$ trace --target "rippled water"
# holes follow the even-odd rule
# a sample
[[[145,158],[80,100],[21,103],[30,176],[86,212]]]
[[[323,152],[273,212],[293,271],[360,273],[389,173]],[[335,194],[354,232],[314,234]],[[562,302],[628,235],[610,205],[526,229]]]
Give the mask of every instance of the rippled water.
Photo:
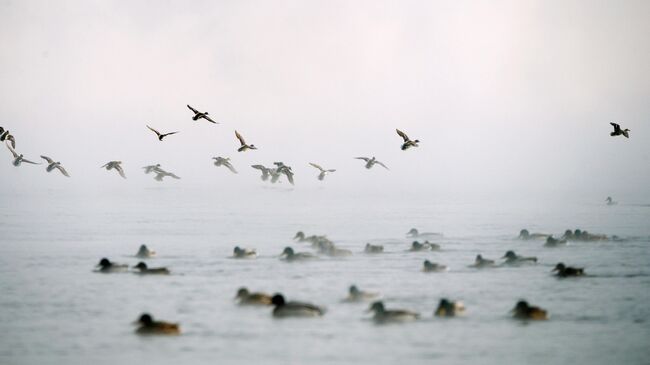
[[[4,192],[0,199],[0,364],[76,364],[125,362],[312,364],[349,363],[444,363],[519,364],[524,363],[637,364],[648,363],[650,335],[650,251],[650,207],[644,204],[608,206],[598,203],[538,200],[525,203],[424,198],[395,194],[362,194],[264,189],[247,192],[245,201],[232,193],[209,190],[160,187],[153,189],[68,191],[58,189],[30,193]],[[241,308],[232,299],[240,285],[256,291],[281,292],[290,300],[302,300],[327,307],[324,318],[274,320],[268,308]],[[366,304],[340,303],[352,282],[364,289],[381,292],[387,307],[419,310],[423,318],[420,322],[397,325],[377,325],[370,321]],[[277,258],[287,244],[300,251],[310,251],[309,245],[291,242],[298,229],[310,234],[326,234],[341,247],[355,251],[352,257],[289,264]],[[521,241],[513,239],[521,228],[558,234],[570,227],[627,238],[622,242],[575,243],[563,248],[544,248],[541,241]],[[168,266],[174,274],[167,277],[146,277],[130,274],[98,274],[91,271],[101,257],[133,265],[138,261],[132,256],[144,242],[160,255],[148,261],[150,266]],[[131,324],[144,310],[163,320],[180,322],[183,336],[139,338]],[[467,267],[478,253],[496,260],[508,249],[540,259],[538,265],[477,271]],[[418,253],[405,252],[410,243],[404,233],[412,227],[444,233],[440,252]],[[521,297],[550,311],[551,320],[524,324],[509,318],[509,311]],[[434,319],[432,313],[440,297],[462,300],[468,309],[464,318]],[[589,277],[558,280],[549,272],[558,261],[585,267]],[[234,245],[257,248],[260,255],[256,260],[229,259]],[[449,273],[428,274],[420,271],[424,258],[450,266]],[[384,245],[386,254],[368,255],[361,253],[366,242]]]

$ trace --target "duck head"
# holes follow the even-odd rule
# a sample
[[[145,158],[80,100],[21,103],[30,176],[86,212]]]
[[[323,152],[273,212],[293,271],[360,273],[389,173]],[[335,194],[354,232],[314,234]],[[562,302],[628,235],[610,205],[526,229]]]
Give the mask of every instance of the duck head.
[[[285,248],[282,253],[282,255],[287,255],[285,256],[290,257],[294,255],[295,254],[294,250],[290,247],[285,247]]]
[[[106,268],[112,266],[112,263],[106,258],[102,258],[97,266],[99,266],[103,268]]]
[[[529,237],[530,235],[529,231],[527,229],[523,229],[520,231],[519,238],[525,239]]]
[[[140,324],[146,326],[148,326],[152,324],[153,323],[153,319],[152,316],[147,313],[143,313],[139,318],[139,319],[134,322],[134,324]]]
[[[415,228],[410,229],[407,233],[407,235],[411,235],[416,236],[418,235],[418,230]]]
[[[304,232],[300,231],[298,231],[294,237],[294,239],[301,239],[299,240],[305,239],[305,235]]]
[[[237,293],[236,298],[244,298],[248,296],[249,294],[249,292],[247,288],[246,287],[242,287],[238,289]]]
[[[510,250],[505,253],[505,255],[501,258],[512,259],[510,260],[518,258],[514,251]]]
[[[243,253],[243,251],[239,246],[235,246],[233,251],[235,255],[242,253]]]
[[[377,313],[375,314],[382,313],[385,311],[385,307],[382,301],[376,301],[371,304],[369,308],[366,312],[374,312]]]
[[[147,270],[147,265],[143,262],[139,262],[138,264],[133,267],[133,268],[141,270]]]
[[[272,304],[276,306],[281,306],[285,304],[285,299],[282,294],[275,294],[272,298]]]
[[[451,302],[445,298],[442,298],[439,303],[438,307],[435,312],[436,317],[437,316],[445,316],[449,314],[453,314],[453,306]]]
[[[558,263],[552,271],[552,272],[559,271],[557,272],[562,272],[567,267],[562,263]]]
[[[360,291],[356,285],[351,285],[349,288],[349,294],[353,296],[361,294],[360,293]]]
[[[528,310],[530,307],[526,300],[519,300],[516,305],[511,311],[512,312],[518,314],[525,314]]]

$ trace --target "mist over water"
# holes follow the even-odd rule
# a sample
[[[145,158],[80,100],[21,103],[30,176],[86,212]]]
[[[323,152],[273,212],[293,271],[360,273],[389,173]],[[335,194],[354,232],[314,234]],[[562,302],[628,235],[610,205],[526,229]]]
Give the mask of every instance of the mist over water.
[[[45,172],[45,165],[12,167],[11,152],[0,149],[0,364],[149,362],[298,363],[486,363],[644,363],[648,356],[650,205],[650,106],[649,3],[600,1],[394,2],[375,1],[169,2],[0,1],[0,125],[16,136],[16,150],[36,162],[42,154],[62,163],[72,177]],[[327,312],[322,319],[274,320],[267,308],[239,308],[232,299],[240,286],[326,306]],[[387,307],[417,310],[424,319],[418,323],[386,326],[373,325],[365,305],[339,303],[352,283],[382,294]],[[285,246],[312,253],[309,245],[291,240],[298,230],[325,235],[354,256],[293,264],[278,259]],[[170,277],[143,277],[131,274],[102,275],[91,272],[101,257],[135,266],[137,246],[144,243],[159,253],[148,265],[170,267]],[[545,248],[542,241],[514,240],[521,228],[560,236],[568,228],[621,237],[621,241],[580,242],[556,249]],[[184,335],[173,338],[139,338],[130,324],[144,310],[163,320],[179,322]],[[508,250],[539,259],[538,265],[480,271],[468,268],[477,254],[497,260]],[[405,233],[412,228],[443,233],[440,252],[411,253]],[[521,297],[550,311],[550,321],[524,324],[512,320],[508,312]],[[253,164],[269,165],[280,160],[294,168],[296,184],[263,182]],[[467,316],[446,321],[431,316],[441,297],[464,301]],[[558,261],[586,269],[589,277],[559,281],[549,272]],[[157,182],[141,168],[156,162],[182,179]],[[245,261],[230,259],[234,245],[258,249],[259,258]],[[420,140],[420,147],[402,151],[395,127]],[[447,273],[427,274],[420,271],[425,258],[451,267]],[[220,125],[193,121],[186,104],[209,113]],[[235,130],[260,149],[238,154]],[[112,160],[122,160],[127,179],[99,167]],[[230,157],[239,175],[212,164],[213,156]],[[365,169],[359,156],[376,157],[390,168]],[[629,139],[610,136],[612,120],[631,130]],[[367,242],[384,245],[386,254],[368,256],[361,251]],[[320,181],[310,161],[336,171]],[[181,131],[160,143],[146,125],[164,132]],[[605,197],[612,196],[618,205],[606,206]]]

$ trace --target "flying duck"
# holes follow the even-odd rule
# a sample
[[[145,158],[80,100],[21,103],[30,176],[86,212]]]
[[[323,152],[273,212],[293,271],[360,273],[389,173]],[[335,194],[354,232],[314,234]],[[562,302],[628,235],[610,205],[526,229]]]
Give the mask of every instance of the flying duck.
[[[394,322],[412,321],[419,319],[419,314],[415,312],[411,311],[398,309],[396,310],[387,310],[384,305],[382,301],[373,302],[367,312],[374,312],[373,318],[377,323]]]
[[[140,262],[132,268],[137,269],[138,269],[138,274],[151,274],[166,275],[170,274],[170,272],[167,268],[163,267],[155,268],[148,268],[148,267],[145,262]]]
[[[140,318],[133,323],[141,325],[136,329],[136,333],[140,335],[176,335],[180,334],[180,330],[179,325],[175,323],[171,323],[160,321],[154,321],[151,315],[145,313],[140,316]]]
[[[365,161],[366,163],[365,167],[367,168],[365,169],[370,169],[376,164],[377,164],[383,167],[388,170],[389,170],[389,168],[381,162],[379,161],[373,156],[372,158],[362,157],[355,157],[355,159],[360,159]]]
[[[321,316],[325,313],[323,309],[313,304],[297,302],[294,301],[286,302],[282,294],[275,294],[272,298],[272,303],[275,307],[272,313],[274,317],[312,317]]]
[[[235,135],[236,137],[239,141],[241,146],[239,147],[237,151],[240,152],[246,151],[246,150],[250,149],[254,150],[258,148],[253,145],[253,144],[248,145],[245,141],[241,134],[237,131],[235,129]]]
[[[202,113],[204,112],[200,112],[189,105],[186,106],[194,113],[194,116],[191,118],[195,121],[196,121],[202,118],[212,123],[217,124],[219,124],[218,123],[214,121],[209,117],[209,113],[208,112]]]
[[[282,162],[274,162],[274,164],[278,167],[275,169],[278,174],[286,174],[284,175],[288,177],[287,178],[291,185],[294,185],[294,180],[293,178],[294,174],[291,167],[287,165],[286,165]]]
[[[171,177],[175,179],[181,179],[181,178],[173,173],[168,172],[161,169],[159,169],[156,171],[156,176],[153,178],[157,181],[163,181],[163,178],[166,177]]]
[[[126,179],[125,173],[124,172],[121,166],[122,161],[111,161],[100,167],[101,168],[106,168],[107,171],[111,171],[109,170],[114,169],[119,173],[119,175],[125,179]]]
[[[396,129],[397,134],[401,137],[403,138],[404,142],[401,147],[401,150],[406,150],[411,147],[418,147],[419,140],[410,140],[408,136],[403,132],[398,129]]]
[[[18,154],[12,147],[9,143],[6,143],[7,148],[9,149],[12,154],[14,158],[13,165],[17,167],[21,165],[23,162],[31,164],[39,164],[26,159],[23,156],[23,154]]]
[[[238,301],[240,305],[272,305],[272,298],[270,295],[263,293],[259,293],[257,292],[251,293],[247,288],[243,287],[238,290],[235,300],[239,300]]]
[[[0,142],[2,142],[7,141],[11,143],[13,149],[14,148],[15,149],[16,144],[14,136],[9,133],[9,131],[4,129],[5,128],[0,127]]]
[[[157,136],[160,142],[161,141],[162,141],[164,137],[178,133],[180,132],[176,131],[174,132],[164,133],[165,134],[159,132],[155,129],[147,125],[147,128],[154,132]]]
[[[320,165],[313,163],[310,162],[309,164],[314,167],[321,171],[317,178],[319,179],[317,180],[323,181],[327,173],[335,172],[337,170],[333,169],[329,169],[327,170],[321,167]]]
[[[57,169],[66,177],[71,177],[63,167],[60,162],[55,162],[50,158],[46,156],[41,155],[40,157],[48,162],[48,166],[46,167],[46,171],[49,172],[56,168]]]
[[[251,165],[252,168],[259,170],[262,172],[261,179],[263,181],[267,181],[270,175],[270,169],[262,165],[258,165]]]
[[[145,174],[148,174],[152,172],[158,172],[163,171],[160,164],[154,164],[156,165],[151,165],[142,167],[145,171],[144,170]]]
[[[610,133],[610,136],[615,136],[622,135],[626,137],[627,138],[629,138],[629,134],[627,133],[631,130],[627,129],[621,129],[620,125],[616,123],[612,122],[609,123],[614,127],[614,131]]]
[[[230,158],[225,158],[217,156],[218,157],[214,157],[211,159],[215,160],[214,165],[218,167],[223,166],[229,169],[232,173],[236,174],[238,173],[235,168],[234,168],[230,162]],[[260,165],[253,165],[256,166],[262,166]]]
[[[531,306],[524,300],[520,300],[512,311],[513,317],[517,319],[528,320],[544,320],[548,319],[547,311],[538,307]]]

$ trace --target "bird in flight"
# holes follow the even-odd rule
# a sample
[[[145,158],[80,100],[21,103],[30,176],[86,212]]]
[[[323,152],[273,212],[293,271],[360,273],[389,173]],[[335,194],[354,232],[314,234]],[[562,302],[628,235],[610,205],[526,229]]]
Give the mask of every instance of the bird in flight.
[[[119,175],[125,179],[126,179],[125,173],[124,172],[120,164],[123,163],[120,161],[111,161],[100,167],[102,168],[106,168],[107,171],[111,171],[109,170],[114,169],[119,173]]]
[[[49,172],[56,168],[57,169],[66,177],[71,177],[63,167],[60,162],[55,162],[50,158],[46,156],[41,155],[40,157],[48,162],[48,166],[46,167],[46,171]]]
[[[167,133],[161,133],[155,129],[147,125],[147,128],[154,132],[157,136],[160,142],[161,141],[162,141],[164,137],[178,133],[179,133],[178,131]]]
[[[327,170],[321,167],[320,165],[313,163],[310,162],[309,164],[314,167],[320,170],[320,174],[318,176],[318,180],[323,181],[327,173],[335,172],[337,170],[333,169],[329,169]]]
[[[194,116],[191,118],[195,121],[196,121],[202,118],[212,123],[217,124],[219,124],[217,122],[213,121],[210,117],[208,112],[200,112],[189,105],[186,106],[194,113]]]
[[[160,164],[156,164],[154,165],[150,165],[142,167],[145,171],[145,174],[148,174],[152,172],[159,173],[157,172],[163,171]]]
[[[7,130],[2,127],[0,127],[0,142],[9,141],[11,144],[12,148],[16,149],[15,148],[16,144],[14,136],[10,134],[8,130]]]
[[[627,138],[629,138],[629,134],[627,133],[631,130],[627,129],[621,129],[620,125],[616,123],[612,122],[609,123],[614,127],[614,131],[610,133],[610,136],[615,136],[622,135],[626,137]]]
[[[9,143],[5,143],[7,147],[13,155],[14,158],[13,165],[17,167],[21,165],[22,161],[23,162],[31,164],[40,164],[28,160],[23,157],[23,154],[18,154],[12,147]]]
[[[261,177],[262,181],[267,181],[271,173],[270,169],[262,165],[258,165],[251,165],[252,168],[260,170],[262,174]]]
[[[401,147],[401,150],[406,150],[411,147],[418,147],[419,140],[410,140],[408,136],[403,132],[398,129],[396,129],[397,134],[401,137],[403,138],[404,142]]]
[[[360,159],[365,161],[366,163],[365,167],[368,169],[370,169],[376,164],[377,164],[383,167],[388,170],[389,168],[381,162],[379,161],[373,156],[372,158],[362,157],[357,157],[354,159]]]
[[[217,166],[223,166],[229,169],[232,173],[236,174],[238,173],[235,168],[234,168],[230,162],[230,158],[217,157],[213,157],[214,161],[215,159],[214,165]]]
[[[253,144],[247,145],[243,137],[235,130],[235,134],[241,145],[238,149],[238,152],[242,152],[247,150],[250,149],[258,149]]]

